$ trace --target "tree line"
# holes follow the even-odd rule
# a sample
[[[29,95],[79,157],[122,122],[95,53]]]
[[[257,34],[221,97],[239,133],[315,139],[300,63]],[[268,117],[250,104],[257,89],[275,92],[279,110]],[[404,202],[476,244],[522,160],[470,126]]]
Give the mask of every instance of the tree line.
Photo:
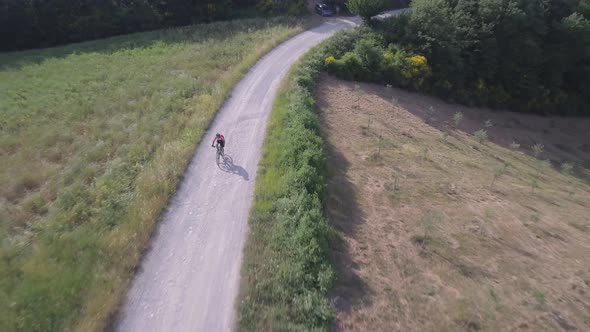
[[[562,114],[590,114],[590,0],[413,0],[410,12],[384,21],[365,20],[381,37],[374,40],[371,47],[389,50],[389,55],[395,60],[401,52],[424,56],[432,72],[426,77],[421,76],[418,90],[435,94],[449,100],[470,105],[484,105],[530,112]],[[349,8],[354,8],[353,12],[364,14],[379,7],[383,0],[349,0]],[[383,72],[381,79],[396,84],[396,78]],[[401,68],[416,64],[399,62]]]
[[[0,0],[0,51],[45,47],[141,31],[206,22],[237,17],[264,0]],[[287,6],[293,3],[303,3],[303,0],[273,0],[266,8],[266,14],[272,14],[279,5]]]

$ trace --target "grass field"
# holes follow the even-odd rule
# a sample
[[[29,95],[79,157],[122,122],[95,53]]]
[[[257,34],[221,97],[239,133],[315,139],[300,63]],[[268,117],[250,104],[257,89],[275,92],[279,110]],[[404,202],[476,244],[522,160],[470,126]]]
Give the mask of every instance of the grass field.
[[[337,331],[581,331],[590,330],[590,163],[590,118],[544,117],[451,105],[434,98],[381,86],[341,81],[325,76],[317,88],[316,99],[321,110],[322,131],[327,141],[328,159],[327,217],[340,235],[333,248],[337,280],[331,296],[338,315],[333,328]]]
[[[231,21],[137,34],[43,50],[0,54],[0,331],[23,331],[102,330],[118,305],[158,217],[178,182],[191,155],[213,116],[238,80],[257,59],[276,44],[304,28],[304,21],[278,18]]]

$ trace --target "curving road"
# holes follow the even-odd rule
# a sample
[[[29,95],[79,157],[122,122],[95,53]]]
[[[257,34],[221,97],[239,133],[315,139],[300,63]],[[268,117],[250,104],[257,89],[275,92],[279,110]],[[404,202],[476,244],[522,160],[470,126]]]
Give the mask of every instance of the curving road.
[[[266,124],[278,86],[293,63],[309,49],[335,32],[357,24],[358,19],[329,19],[320,26],[302,33],[278,46],[260,60],[236,86],[231,96],[219,112],[193,157],[177,192],[172,199],[153,236],[150,250],[145,254],[114,326],[115,331],[227,331],[233,329],[235,321],[235,302],[238,292],[242,250],[247,230],[247,223],[254,190],[254,182],[264,137]],[[215,132],[222,132],[227,140],[226,151],[227,161],[219,167],[215,164],[215,154],[210,145]]]

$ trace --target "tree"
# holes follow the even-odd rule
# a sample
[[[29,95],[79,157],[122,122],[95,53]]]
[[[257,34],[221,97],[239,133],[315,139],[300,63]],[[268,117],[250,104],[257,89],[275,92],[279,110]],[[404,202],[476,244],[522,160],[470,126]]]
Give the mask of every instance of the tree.
[[[385,0],[347,0],[347,7],[350,11],[350,12],[359,16],[362,18],[365,24],[370,24],[371,17],[377,15],[383,11],[385,7]]]
[[[418,51],[428,59],[434,71],[454,82],[461,82],[463,79],[463,62],[460,56],[461,48],[458,42],[457,35],[457,29],[452,19],[453,13],[451,8],[447,1],[443,0],[414,0],[411,5],[410,28],[409,33],[413,36],[414,42],[418,47]]]

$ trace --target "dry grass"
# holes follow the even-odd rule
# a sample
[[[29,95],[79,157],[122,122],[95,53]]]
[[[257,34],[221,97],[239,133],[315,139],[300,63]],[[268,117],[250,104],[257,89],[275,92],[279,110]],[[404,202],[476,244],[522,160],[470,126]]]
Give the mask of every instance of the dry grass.
[[[330,221],[340,232],[341,240],[333,246],[339,277],[331,299],[338,313],[334,330],[377,331],[405,331],[590,330],[590,189],[587,169],[590,159],[590,119],[570,119],[533,116],[450,105],[433,98],[375,85],[362,84],[361,111],[355,108],[354,84],[324,77],[316,93],[328,147],[329,174],[327,210]],[[538,142],[545,144],[540,159],[550,159],[550,165],[532,157],[531,147]],[[558,166],[566,161],[575,163],[575,176],[560,174]],[[488,137],[480,143],[473,133],[484,128]],[[459,111],[464,116],[455,130],[453,117]]]

